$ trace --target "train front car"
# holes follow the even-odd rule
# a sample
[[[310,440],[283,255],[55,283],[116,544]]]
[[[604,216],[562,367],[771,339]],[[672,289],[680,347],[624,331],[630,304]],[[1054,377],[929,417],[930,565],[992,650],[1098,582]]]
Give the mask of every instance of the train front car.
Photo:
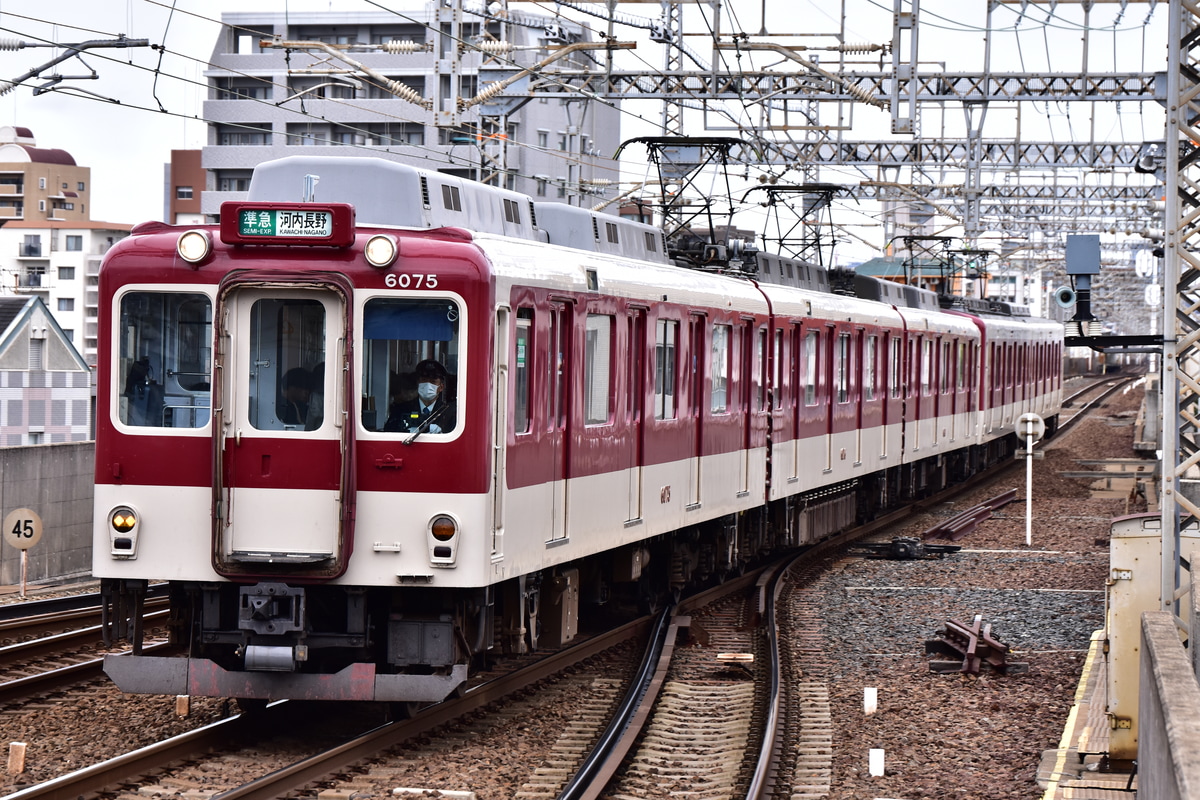
[[[462,230],[407,231],[357,227],[351,204],[225,203],[221,228],[182,229],[154,223],[141,226],[110,252],[100,273],[101,315],[93,573],[103,581],[111,636],[131,638],[135,655],[108,656],[105,670],[124,691],[252,698],[437,701],[464,682],[471,652],[492,636],[489,623],[491,338],[486,312],[493,304],[487,260]],[[142,654],[142,630],[134,623],[148,579],[170,581],[172,640],[178,655]]]

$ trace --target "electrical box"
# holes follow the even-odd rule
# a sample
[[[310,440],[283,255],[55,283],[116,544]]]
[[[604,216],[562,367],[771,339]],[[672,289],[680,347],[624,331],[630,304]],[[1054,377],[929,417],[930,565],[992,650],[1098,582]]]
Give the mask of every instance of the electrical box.
[[[1110,724],[1109,755],[1112,760],[1131,760],[1137,758],[1137,724],[1141,653],[1141,616],[1143,612],[1159,610],[1161,591],[1162,531],[1160,514],[1152,513],[1117,518],[1112,521],[1110,531],[1110,570],[1107,583],[1107,616],[1105,628],[1107,671],[1107,689],[1106,710]],[[1181,532],[1181,557],[1194,562],[1192,555],[1200,551],[1200,529],[1193,523]],[[1181,613],[1185,621],[1190,617],[1189,603],[1181,603]]]

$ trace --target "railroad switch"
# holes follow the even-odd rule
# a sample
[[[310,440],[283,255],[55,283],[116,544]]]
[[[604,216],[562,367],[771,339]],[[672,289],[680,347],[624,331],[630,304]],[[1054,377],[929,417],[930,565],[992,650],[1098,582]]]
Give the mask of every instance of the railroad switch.
[[[947,554],[959,551],[962,546],[928,544],[916,537],[895,537],[889,542],[879,542],[857,543],[850,548],[850,554],[876,558],[885,558],[895,560],[910,560],[930,558],[942,558]]]
[[[975,615],[970,626],[952,619],[946,623],[945,630],[937,632],[943,637],[935,640],[927,640],[925,644],[926,654],[939,654],[955,657],[957,661],[930,661],[930,670],[941,673],[958,672],[977,674],[985,663],[999,674],[1022,674],[1028,672],[1028,662],[1007,662],[1007,656],[1012,649],[992,635],[991,624],[982,625],[982,615]]]

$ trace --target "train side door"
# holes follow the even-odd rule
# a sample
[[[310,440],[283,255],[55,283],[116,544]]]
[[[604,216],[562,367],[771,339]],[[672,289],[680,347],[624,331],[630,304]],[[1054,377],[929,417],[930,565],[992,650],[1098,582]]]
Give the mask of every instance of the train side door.
[[[351,456],[344,413],[348,353],[345,294],[327,289],[271,288],[257,284],[226,289],[219,300],[218,350],[215,374],[221,399],[213,417],[217,464],[214,495],[214,560],[219,573],[268,572],[273,568],[310,569],[313,574],[339,574],[345,567],[352,531],[345,529],[351,518],[347,463]]]
[[[551,517],[550,542],[567,538],[567,508],[569,500],[568,481],[568,466],[570,462],[570,440],[568,423],[571,405],[569,396],[570,378],[572,308],[567,303],[555,302],[550,305],[549,353],[547,401],[547,437],[548,451],[551,462]]]
[[[687,501],[689,507],[699,506],[701,499],[701,463],[703,456],[703,443],[705,400],[705,382],[706,366],[710,355],[707,348],[705,335],[706,319],[700,315],[692,315],[689,322],[689,356],[691,363],[688,373],[691,383],[688,400],[688,418],[694,426],[694,435],[689,460],[689,483]]]
[[[646,321],[647,311],[643,308],[634,308],[629,311],[627,319],[628,376],[627,385],[627,412],[629,419],[627,454],[627,469],[629,483],[627,521],[642,519],[643,488],[644,420],[646,392],[646,355],[648,348]]]

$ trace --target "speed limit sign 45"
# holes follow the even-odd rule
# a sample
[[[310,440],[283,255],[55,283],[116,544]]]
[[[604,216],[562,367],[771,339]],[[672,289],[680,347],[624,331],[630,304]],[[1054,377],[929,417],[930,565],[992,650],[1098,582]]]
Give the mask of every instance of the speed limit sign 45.
[[[2,530],[5,540],[18,550],[26,550],[37,544],[42,535],[43,529],[42,521],[37,513],[27,508],[20,508],[11,512],[5,517]]]

